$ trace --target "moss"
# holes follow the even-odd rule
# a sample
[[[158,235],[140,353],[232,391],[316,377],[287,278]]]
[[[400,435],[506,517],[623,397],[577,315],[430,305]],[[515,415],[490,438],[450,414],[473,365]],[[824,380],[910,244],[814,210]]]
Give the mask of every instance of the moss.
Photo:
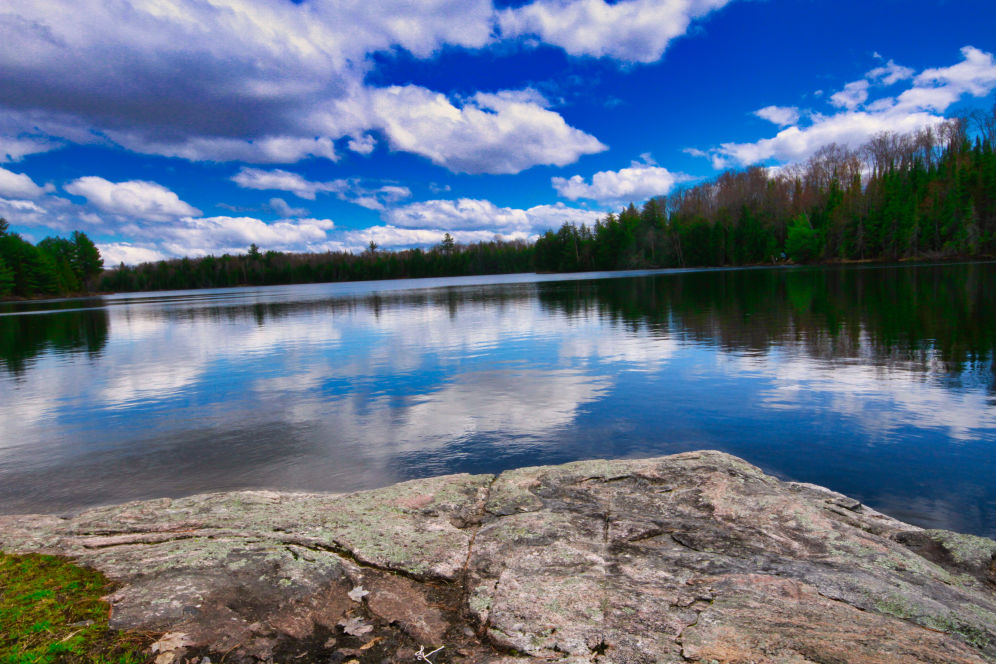
[[[110,591],[108,581],[97,572],[78,567],[56,557],[39,555],[11,555],[0,552],[0,664],[46,664],[53,663],[136,664],[149,660],[147,648],[154,641],[151,636],[112,631],[108,627],[109,605],[100,598]]]
[[[941,530],[929,530],[925,533],[936,541],[943,545],[957,563],[968,566],[976,565],[980,566],[987,565],[996,555],[996,541],[987,538]]]
[[[911,605],[904,597],[893,595],[875,601],[874,606],[879,612],[916,623],[929,629],[959,636],[970,645],[983,650],[989,647],[990,643],[989,637],[985,631],[973,625],[966,624],[953,615],[937,615],[924,613],[922,607]]]

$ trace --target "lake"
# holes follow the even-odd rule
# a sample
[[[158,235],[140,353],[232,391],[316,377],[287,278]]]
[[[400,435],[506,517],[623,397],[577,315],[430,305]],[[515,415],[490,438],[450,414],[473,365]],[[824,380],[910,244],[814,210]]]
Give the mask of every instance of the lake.
[[[244,488],[346,492],[444,473],[480,473],[589,458],[645,457],[710,447],[735,454],[782,478],[817,483],[844,492],[881,511],[916,524],[996,537],[996,263],[911,266],[865,266],[500,276],[153,293],[0,305],[0,512],[63,512],[125,500]]]

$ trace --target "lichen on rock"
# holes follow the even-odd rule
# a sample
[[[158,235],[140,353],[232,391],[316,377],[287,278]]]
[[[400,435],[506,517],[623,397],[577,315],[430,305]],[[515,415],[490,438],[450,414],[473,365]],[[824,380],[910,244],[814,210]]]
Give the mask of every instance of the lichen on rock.
[[[566,662],[915,662],[996,663],[996,541],[915,527],[884,516],[847,497],[814,485],[778,481],[746,462],[724,453],[705,451],[651,459],[577,462],[558,466],[516,469],[496,476],[457,475],[425,479],[348,495],[238,492],[139,502],[90,510],[70,518],[32,515],[0,516],[0,548],[8,552],[53,552],[99,570],[119,584],[111,598],[114,627],[183,635],[170,655],[236,662],[292,661],[414,661],[415,653],[446,645],[432,661],[517,662],[531,659]]]

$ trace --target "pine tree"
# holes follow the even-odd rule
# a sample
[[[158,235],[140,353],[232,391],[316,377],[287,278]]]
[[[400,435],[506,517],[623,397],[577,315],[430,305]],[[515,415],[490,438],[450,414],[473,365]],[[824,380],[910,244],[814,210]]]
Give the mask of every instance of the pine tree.
[[[89,283],[103,271],[103,260],[98,249],[86,234],[75,230],[72,235],[72,241],[75,249],[73,267],[82,286],[88,287]]]

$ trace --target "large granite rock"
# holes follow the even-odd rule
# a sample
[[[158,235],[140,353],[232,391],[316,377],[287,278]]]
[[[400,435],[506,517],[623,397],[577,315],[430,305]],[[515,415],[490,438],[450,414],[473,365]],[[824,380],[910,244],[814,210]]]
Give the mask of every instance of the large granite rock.
[[[240,492],[141,502],[91,510],[74,517],[0,516],[0,549],[60,554],[100,570],[119,584],[112,596],[112,626],[163,633],[156,647],[159,664],[208,658],[212,661],[345,662],[415,661],[421,647],[436,664],[449,661],[510,663],[531,660],[569,662],[973,663],[996,662],[996,541],[916,528],[875,512],[846,497],[817,486],[778,481],[739,459],[719,452],[697,452],[647,460],[591,461],[510,471],[496,477],[457,475],[409,482],[378,490],[347,495]]]

